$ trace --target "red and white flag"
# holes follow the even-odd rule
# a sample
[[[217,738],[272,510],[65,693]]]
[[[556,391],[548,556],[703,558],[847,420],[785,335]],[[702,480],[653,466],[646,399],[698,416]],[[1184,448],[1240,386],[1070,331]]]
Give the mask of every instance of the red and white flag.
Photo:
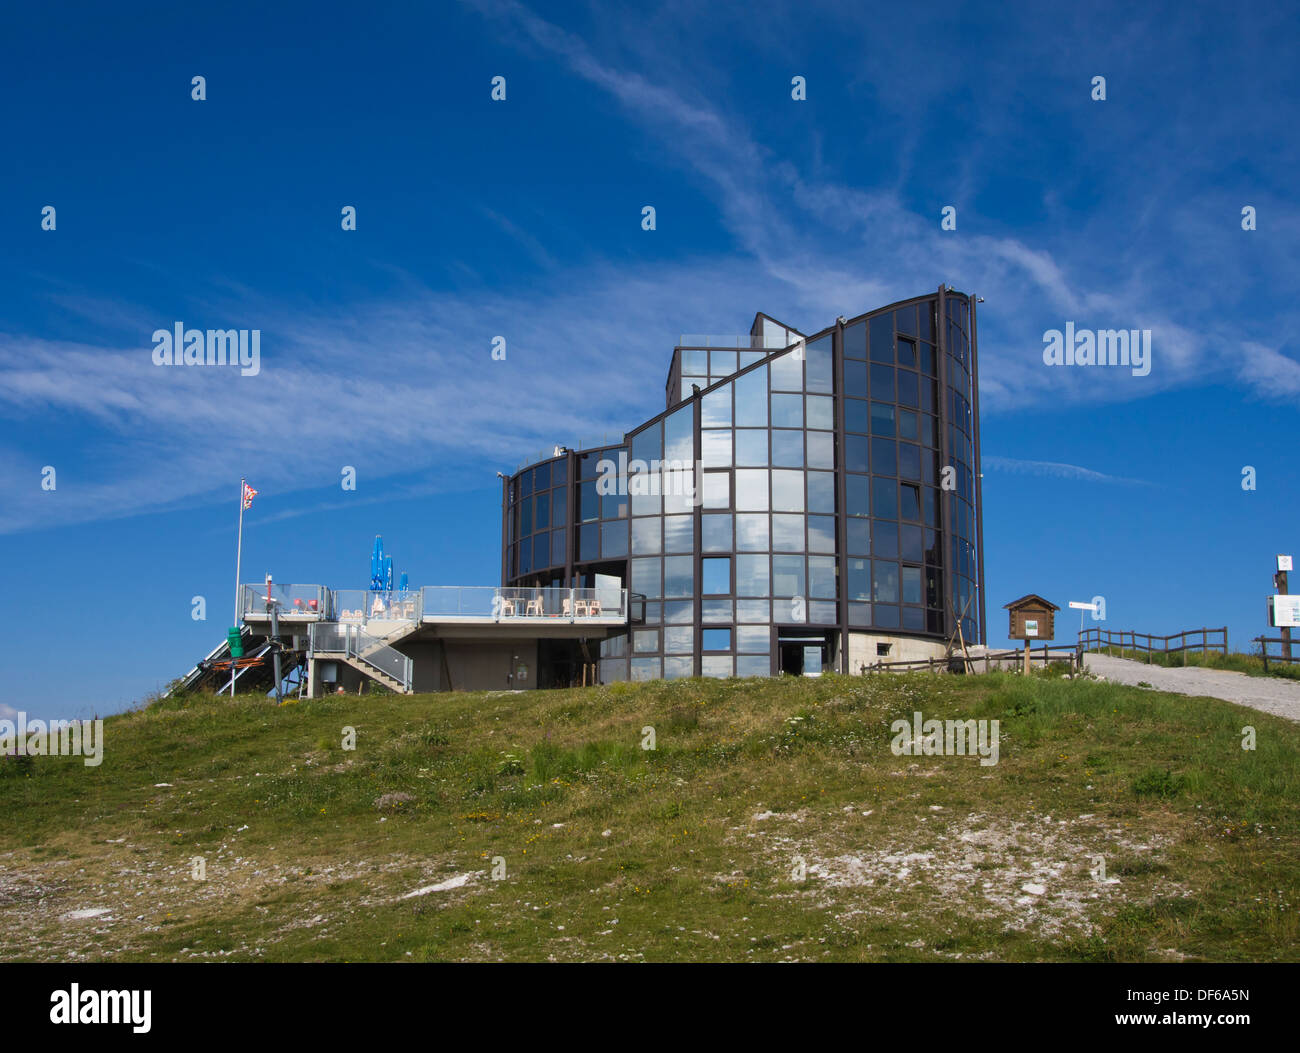
[[[259,493],[245,483],[243,489],[243,508],[246,509],[250,507],[254,497]]]

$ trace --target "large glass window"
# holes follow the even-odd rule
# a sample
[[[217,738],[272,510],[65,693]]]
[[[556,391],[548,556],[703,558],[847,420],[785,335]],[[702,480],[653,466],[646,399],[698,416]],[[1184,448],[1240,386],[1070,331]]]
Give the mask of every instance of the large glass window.
[[[580,483],[580,517],[582,522],[590,522],[600,518],[600,497],[597,491],[597,485],[595,479]]]
[[[878,519],[898,519],[897,483],[895,479],[884,477],[872,477],[872,515]]]
[[[769,465],[768,434],[767,429],[738,429],[735,434],[735,462],[737,466],[765,466]]]
[[[877,519],[872,522],[873,532],[873,541],[872,554],[878,557],[887,558],[897,558],[899,554],[899,527],[897,523]]]
[[[656,516],[644,518],[640,518],[632,520],[632,550],[634,554],[643,554],[648,555],[661,553],[663,548],[662,518]]]
[[[694,517],[690,515],[673,515],[664,517],[663,521],[664,537],[664,552],[691,552],[694,547]]]
[[[873,600],[877,603],[897,603],[899,594],[898,579],[898,563],[873,560]]]
[[[833,390],[832,336],[829,334],[809,343],[806,348],[806,390],[810,392],[823,392],[828,393]]]
[[[859,322],[845,328],[843,336],[843,353],[846,358],[860,359],[865,360],[867,354],[866,331],[866,322]]]
[[[821,429],[829,431],[834,429],[834,399],[828,396],[808,395],[805,400],[806,412],[806,424],[807,428]]]
[[[859,555],[871,555],[870,530],[870,519],[849,518],[846,523],[846,541],[849,553]]]
[[[702,651],[731,651],[731,629],[703,629],[702,634]]]
[[[694,415],[693,406],[688,404],[667,417],[665,421],[665,460],[677,461],[680,466],[694,463]]]
[[[664,597],[688,597],[694,595],[694,556],[670,556],[664,558]]]
[[[715,429],[702,432],[701,460],[705,467],[730,467],[732,463],[732,434],[730,430],[723,430]]]
[[[773,394],[771,408],[771,423],[774,428],[802,428],[804,424],[803,411],[804,405],[802,396],[786,394]]]
[[[601,517],[607,519],[615,519],[626,518],[629,513],[629,499],[626,493],[626,481],[620,477],[614,489],[625,491],[621,493],[609,493],[601,495]]]
[[[696,349],[684,349],[680,352],[681,358],[682,375],[697,377],[708,375],[708,368],[707,351]]]
[[[702,595],[723,595],[731,593],[731,559],[727,557],[707,557],[702,560]]]
[[[809,516],[807,521],[808,535],[808,551],[812,553],[834,553],[836,549],[835,544],[835,521],[833,517],[825,516]]]
[[[735,426],[740,427],[766,427],[768,423],[768,368],[764,365],[736,379],[733,385],[735,392]]]
[[[801,552],[805,551],[804,528],[804,517],[800,515],[772,515],[772,550],[784,552]]]
[[[736,556],[736,594],[741,596],[764,597],[769,595],[769,572],[767,555],[742,555]]]
[[[704,473],[703,485],[702,504],[704,508],[731,508],[731,474],[727,472],[710,471]]]
[[[690,654],[694,648],[694,629],[690,626],[678,626],[669,628],[663,630],[665,652],[673,654]]]
[[[799,471],[775,470],[771,472],[772,480],[772,510],[776,512],[801,512],[805,511],[804,473]]]
[[[834,556],[819,556],[809,555],[808,560],[808,576],[809,596],[815,599],[836,599],[836,584],[835,561]]]
[[[847,475],[846,480],[846,498],[847,504],[846,511],[849,516],[860,516],[865,517],[870,514],[869,483],[869,477],[860,475]]]
[[[689,512],[695,506],[697,475],[693,466],[684,470],[664,472],[662,480],[664,511],[668,514]]]
[[[904,565],[901,569],[902,599],[904,603],[918,604],[922,603],[921,580],[921,568]]]
[[[864,435],[854,435],[850,434],[845,436],[845,467],[847,471],[864,473],[869,471],[869,438]]]
[[[701,427],[729,427],[732,423],[732,385],[723,386],[702,396],[701,401]]]
[[[728,350],[711,350],[710,355],[710,374],[716,377],[724,377],[736,372],[738,367],[737,360],[737,352]]]
[[[769,522],[767,513],[741,513],[736,516],[736,550],[741,551],[769,551]]]
[[[849,601],[870,601],[869,560],[861,559],[849,559],[847,564],[846,586]]]
[[[626,557],[628,553],[628,525],[626,521],[610,521],[601,524],[601,542],[602,558],[608,559]]]
[[[791,468],[802,468],[804,464],[804,432],[789,430],[773,430],[772,435],[772,459],[771,463],[775,466]]]
[[[835,488],[835,475],[831,472],[824,472],[812,471],[807,473],[807,482],[808,496],[807,511],[817,513],[832,514],[836,511]]]
[[[868,404],[864,399],[846,398],[844,402],[845,412],[845,426],[847,431],[865,434],[870,431]]]
[[[807,449],[806,465],[810,468],[825,469],[829,470],[834,468],[834,435],[830,432],[811,431],[806,433]]]
[[[728,514],[707,514],[702,517],[702,551],[709,552],[732,552],[732,516]]]
[[[767,470],[737,469],[735,473],[736,498],[735,506],[738,511],[766,511],[769,507],[769,474]]]
[[[805,580],[805,556],[773,555],[772,560],[772,596],[786,598],[807,596]]]
[[[631,443],[631,458],[643,461],[648,465],[651,461],[662,459],[662,422],[657,422],[633,437]]]
[[[871,319],[869,326],[870,338],[869,342],[870,357],[872,361],[894,363],[894,339],[892,315],[887,312]]]
[[[803,392],[803,363],[801,355],[796,349],[775,358],[770,362],[771,378],[772,391]]]
[[[887,475],[894,476],[898,475],[897,452],[897,446],[894,440],[887,438],[873,437],[871,441],[872,449],[872,474],[877,475]]]

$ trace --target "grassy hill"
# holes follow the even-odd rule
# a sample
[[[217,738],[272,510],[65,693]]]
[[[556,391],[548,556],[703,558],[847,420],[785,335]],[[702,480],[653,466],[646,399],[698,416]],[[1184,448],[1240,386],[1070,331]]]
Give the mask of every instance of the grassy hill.
[[[75,757],[0,762],[0,959],[121,960],[1269,960],[1300,957],[1300,726],[1238,706],[1089,681],[1004,675],[916,676],[668,682],[546,692],[328,698],[277,707],[262,697],[173,699],[106,721],[104,764],[88,769]],[[936,718],[1000,720],[1000,763],[982,767],[974,757],[894,756],[889,723],[917,711]],[[1257,750],[1240,748],[1245,724],[1257,728]],[[341,749],[346,727],[356,728],[355,750]],[[650,726],[657,748],[640,748]]]

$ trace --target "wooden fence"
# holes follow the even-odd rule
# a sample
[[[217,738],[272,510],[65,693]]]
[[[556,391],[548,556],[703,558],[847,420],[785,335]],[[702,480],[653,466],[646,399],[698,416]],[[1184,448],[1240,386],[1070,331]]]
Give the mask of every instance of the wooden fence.
[[[1268,638],[1261,636],[1254,639],[1259,643],[1265,672],[1268,672],[1269,662],[1276,662],[1280,664],[1293,664],[1300,663],[1300,654],[1295,653],[1292,646],[1296,641],[1286,640],[1279,638]],[[1281,646],[1283,651],[1279,654],[1269,654],[1269,647],[1272,643]]]
[[[1186,655],[1190,650],[1205,653],[1216,651],[1226,657],[1228,653],[1227,627],[1194,629],[1166,636],[1159,636],[1127,630],[1115,631],[1093,628],[1085,629],[1079,636],[1077,647],[1080,652],[1105,650],[1110,653],[1117,648],[1122,654],[1125,650],[1146,652],[1148,664],[1152,662],[1152,654],[1159,653],[1167,655],[1181,653],[1186,665]],[[1179,640],[1177,647],[1170,644],[1173,640]]]
[[[957,653],[952,656],[926,659],[891,661],[879,661],[861,666],[859,671],[864,674],[876,672],[942,671],[955,672],[990,672],[994,665],[999,666],[1008,665],[1014,670],[1023,666],[1023,650],[1018,648],[1001,651],[991,651],[970,656],[969,663],[962,654]],[[1055,647],[1045,644],[1039,648],[1031,648],[1030,658],[1031,664],[1039,664],[1045,667],[1053,662],[1066,662],[1074,672],[1080,668],[1080,654],[1076,648]]]

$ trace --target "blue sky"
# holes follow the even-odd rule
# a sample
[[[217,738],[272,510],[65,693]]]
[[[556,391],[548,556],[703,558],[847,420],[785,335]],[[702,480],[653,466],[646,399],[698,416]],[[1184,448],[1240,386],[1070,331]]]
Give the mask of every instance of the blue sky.
[[[992,643],[1004,642],[1002,603],[1033,590],[1057,602],[1105,596],[1109,627],[1161,633],[1226,623],[1236,644],[1262,633],[1274,554],[1300,548],[1297,436],[1297,141],[1299,14],[1287,5],[1103,5],[969,4],[919,11],[851,4],[470,4],[294,5],[43,5],[0,15],[0,124],[8,162],[0,167],[0,545],[6,637],[0,656],[0,706],[64,718],[117,711],[187,669],[221,637],[231,615],[237,482],[245,474],[261,493],[245,521],[244,578],[362,587],[376,532],[415,584],[493,584],[499,579],[499,470],[510,470],[540,449],[631,427],[662,409],[664,376],[679,333],[744,333],[759,309],[806,332],[945,283],[986,297],[980,313],[987,596]],[[260,375],[153,366],[151,333],[174,325],[262,330]],[[1043,365],[1043,332],[1065,325],[1153,330],[1151,375]],[[340,230],[342,206],[358,208],[357,231]],[[342,466],[357,468],[357,491],[340,490]],[[194,595],[207,597],[208,621],[190,619]],[[807,78],[807,101],[791,99],[791,77]],[[957,230],[939,229],[945,205],[957,208]],[[506,102],[489,99],[496,75],[507,78]],[[57,230],[41,230],[43,206],[57,208]],[[495,335],[507,337],[507,360],[490,359]],[[41,490],[44,465],[57,468],[57,490]],[[1256,208],[1258,230],[1241,230],[1244,205]],[[193,76],[206,77],[207,100],[191,100]],[[640,229],[645,204],[657,209],[657,230]],[[1106,77],[1106,101],[1091,99],[1092,77]],[[1245,465],[1257,469],[1257,490],[1241,489]]]

